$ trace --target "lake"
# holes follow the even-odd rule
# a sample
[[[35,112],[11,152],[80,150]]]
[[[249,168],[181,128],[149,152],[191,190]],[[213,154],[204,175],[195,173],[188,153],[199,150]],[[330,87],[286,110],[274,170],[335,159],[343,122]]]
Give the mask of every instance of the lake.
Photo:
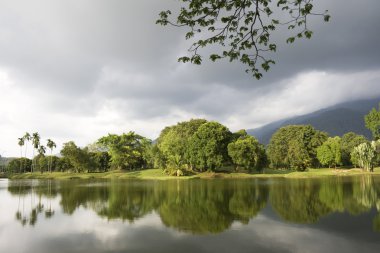
[[[147,181],[121,180],[64,180],[60,181],[36,180],[12,180],[0,179],[0,252],[26,252],[30,253],[61,252],[197,252],[351,252],[380,252],[380,176],[363,175],[352,177],[329,177],[318,179],[232,179]]]

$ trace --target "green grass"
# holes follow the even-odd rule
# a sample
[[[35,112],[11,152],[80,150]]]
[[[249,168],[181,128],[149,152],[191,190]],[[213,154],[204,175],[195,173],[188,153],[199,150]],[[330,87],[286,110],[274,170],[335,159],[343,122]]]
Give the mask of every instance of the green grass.
[[[336,169],[324,168],[322,169],[310,169],[304,172],[291,171],[287,170],[275,170],[267,169],[262,173],[254,173],[238,172],[234,173],[216,172],[208,172],[198,173],[191,176],[185,176],[181,177],[169,176],[163,173],[163,171],[159,169],[151,169],[139,171],[126,172],[124,171],[113,171],[102,173],[74,173],[62,172],[44,173],[42,174],[38,172],[12,175],[8,178],[13,179],[137,179],[158,180],[181,179],[187,179],[202,178],[206,179],[221,178],[276,178],[280,177],[289,178],[309,178],[329,176],[345,176],[369,174],[374,175],[380,175],[380,168],[376,168],[374,173],[364,172],[360,169]]]

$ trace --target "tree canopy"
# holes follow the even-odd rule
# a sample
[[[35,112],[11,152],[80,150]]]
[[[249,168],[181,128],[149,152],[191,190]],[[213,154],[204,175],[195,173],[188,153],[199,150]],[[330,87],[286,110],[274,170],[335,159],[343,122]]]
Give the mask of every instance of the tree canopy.
[[[178,168],[185,164],[189,164],[189,155],[187,151],[191,137],[197,131],[201,125],[205,124],[207,121],[203,119],[192,119],[188,121],[180,122],[176,125],[167,127],[163,129],[157,141],[157,146],[159,150],[162,157],[160,158],[165,167],[176,167]],[[156,155],[160,155],[157,152]]]
[[[341,139],[339,136],[332,138],[328,138],[321,146],[317,148],[317,157],[319,161],[322,165],[330,167],[334,167],[338,166],[342,164],[341,140]]]
[[[351,154],[354,148],[359,145],[363,143],[369,141],[362,135],[357,135],[356,133],[350,132],[345,134],[344,134],[341,139],[341,143],[342,161],[343,165],[352,165],[351,160]]]
[[[204,170],[206,169],[214,171],[217,167],[221,167],[225,162],[229,160],[227,146],[232,138],[232,134],[227,127],[217,122],[207,122],[199,127],[197,131],[193,134],[189,141],[189,146],[188,153],[190,164],[197,169]]]
[[[97,143],[104,145],[107,149],[111,157],[111,166],[115,169],[134,169],[143,168],[147,163],[144,158],[144,154],[151,142],[150,140],[144,137],[133,132],[130,132],[126,134],[124,133],[120,135],[114,134],[110,134],[99,139]]]
[[[380,139],[380,105],[379,103],[379,108],[377,111],[374,107],[365,117],[365,124],[368,129],[372,132],[373,138],[375,140],[376,140]]]
[[[293,168],[299,170],[305,170],[308,166],[317,165],[318,162],[316,154],[316,148],[320,146],[327,138],[327,134],[323,132],[316,130],[310,125],[288,125],[290,126],[283,127],[276,131],[273,135],[268,146],[267,153],[272,166],[276,168]]]
[[[231,158],[233,162],[236,166],[240,166],[249,170],[256,169],[261,170],[266,160],[265,149],[263,145],[259,143],[257,139],[252,136],[246,135],[240,137],[235,141],[228,144],[228,154]]]

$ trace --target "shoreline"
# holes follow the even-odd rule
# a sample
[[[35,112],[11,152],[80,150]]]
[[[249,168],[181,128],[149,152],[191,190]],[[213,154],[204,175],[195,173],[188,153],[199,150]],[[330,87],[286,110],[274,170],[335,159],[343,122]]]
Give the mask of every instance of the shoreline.
[[[321,169],[309,169],[303,172],[265,169],[263,173],[233,172],[234,173],[218,172],[203,172],[188,176],[182,176],[178,177],[174,176],[169,176],[163,173],[162,169],[150,169],[138,171],[116,171],[87,173],[72,173],[64,172],[42,173],[38,172],[21,174],[15,174],[8,177],[9,180],[24,179],[52,179],[59,180],[82,179],[130,179],[153,180],[177,180],[200,179],[243,179],[266,178],[316,178],[320,177],[343,176],[370,175],[380,175],[380,168],[376,168],[373,172],[365,172],[360,169],[339,169],[323,168]]]

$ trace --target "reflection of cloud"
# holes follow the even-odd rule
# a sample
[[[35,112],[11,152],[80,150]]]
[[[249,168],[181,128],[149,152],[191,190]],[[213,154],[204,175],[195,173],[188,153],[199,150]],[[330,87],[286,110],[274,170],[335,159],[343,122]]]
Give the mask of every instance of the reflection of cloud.
[[[340,252],[358,252],[359,248],[361,252],[377,252],[378,248],[372,244],[357,240],[353,240],[350,238],[346,238],[339,234],[335,234],[332,232],[309,227],[311,226],[296,225],[274,220],[263,215],[258,215],[248,226],[242,227],[242,235],[249,235],[254,238],[257,243],[263,246],[268,246],[268,242],[270,242],[270,248],[274,248],[282,252],[336,252],[338,248]]]

